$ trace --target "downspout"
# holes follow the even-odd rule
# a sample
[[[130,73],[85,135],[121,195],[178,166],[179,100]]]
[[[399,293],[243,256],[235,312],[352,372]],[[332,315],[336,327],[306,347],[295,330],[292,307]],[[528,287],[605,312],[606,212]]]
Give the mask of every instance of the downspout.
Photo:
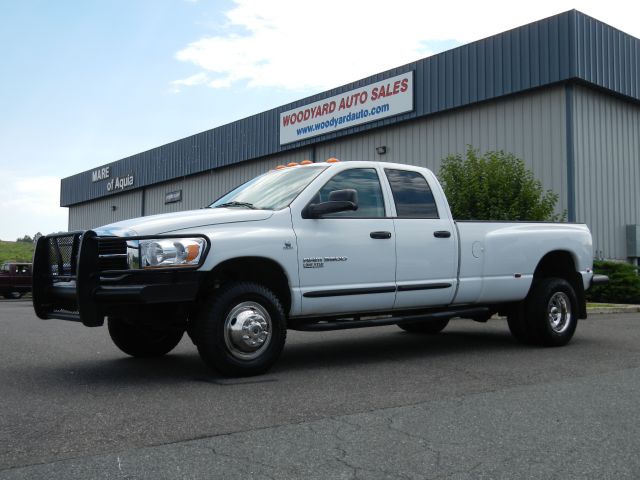
[[[576,222],[576,208],[575,193],[576,189],[575,180],[575,155],[574,132],[574,89],[571,83],[565,84],[565,118],[566,122],[565,127],[566,134],[567,188],[567,196],[568,222]]]

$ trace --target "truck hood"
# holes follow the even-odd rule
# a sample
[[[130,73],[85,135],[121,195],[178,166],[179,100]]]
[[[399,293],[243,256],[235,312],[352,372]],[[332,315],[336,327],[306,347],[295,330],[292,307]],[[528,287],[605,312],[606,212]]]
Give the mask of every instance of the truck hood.
[[[264,220],[274,215],[272,210],[253,210],[235,207],[229,208],[209,208],[148,216],[117,222],[94,229],[98,235],[135,236],[162,234],[185,229],[221,224]]]

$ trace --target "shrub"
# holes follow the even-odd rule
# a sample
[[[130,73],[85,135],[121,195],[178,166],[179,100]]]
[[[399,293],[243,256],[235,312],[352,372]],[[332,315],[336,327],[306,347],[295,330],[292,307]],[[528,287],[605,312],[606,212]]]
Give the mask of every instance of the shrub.
[[[563,221],[566,214],[554,214],[556,204],[559,196],[551,190],[544,191],[540,181],[534,178],[533,173],[527,169],[523,161],[512,154],[501,151],[490,151],[482,155],[476,150],[469,146],[465,155],[450,155],[444,159],[438,175],[450,204],[453,216],[456,220],[518,220],[541,221]]]
[[[598,274],[603,274],[609,276],[609,283],[592,287],[586,293],[587,301],[607,303],[625,303],[640,304],[640,276],[637,275],[638,268],[628,263],[607,261],[594,261],[594,272]]]

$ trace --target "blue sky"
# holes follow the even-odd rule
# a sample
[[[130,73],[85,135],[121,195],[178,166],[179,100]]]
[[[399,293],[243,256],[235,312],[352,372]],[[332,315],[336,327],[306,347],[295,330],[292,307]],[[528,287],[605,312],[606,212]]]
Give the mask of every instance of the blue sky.
[[[214,89],[184,90],[178,95],[172,92],[171,81],[193,74],[193,67],[174,58],[176,52],[223,22],[222,12],[229,2],[215,2],[215,9],[205,4],[176,1],[14,1],[0,18],[0,47],[5,65],[3,77],[0,159],[3,168],[10,168],[18,160],[20,170],[36,175],[48,174],[66,176],[254,113],[253,103],[260,100],[262,92],[255,89],[246,92],[246,101],[232,105]],[[275,101],[292,97],[284,92],[270,92]]]
[[[287,0],[108,0],[4,0],[0,1],[0,171],[3,187],[0,191],[0,240],[13,240],[26,234],[66,230],[67,210],[59,207],[59,179],[188,136],[449,48],[573,8],[578,9],[639,37],[638,14],[627,2],[559,1],[530,4],[525,11],[520,2],[456,2],[451,4],[398,0],[392,2],[328,0],[316,3]]]

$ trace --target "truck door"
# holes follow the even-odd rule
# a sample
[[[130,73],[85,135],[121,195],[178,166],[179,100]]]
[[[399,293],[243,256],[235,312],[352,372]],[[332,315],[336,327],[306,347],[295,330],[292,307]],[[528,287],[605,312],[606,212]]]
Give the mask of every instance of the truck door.
[[[398,309],[415,307],[448,305],[453,300],[457,281],[457,266],[458,262],[456,236],[452,220],[448,218],[441,218],[432,191],[426,178],[418,171],[391,169],[384,169],[392,192],[396,213],[394,221],[396,238],[397,260],[396,274],[397,292],[394,308]]]
[[[355,189],[358,197],[358,210],[328,214],[316,219],[304,219],[299,215],[294,215],[293,226],[297,237],[300,284],[302,295],[302,315],[383,310],[390,310],[393,306],[395,295],[395,241],[393,219],[387,216],[380,180],[376,168],[354,168],[338,172],[319,190],[310,203],[328,202],[331,191],[350,189]]]

